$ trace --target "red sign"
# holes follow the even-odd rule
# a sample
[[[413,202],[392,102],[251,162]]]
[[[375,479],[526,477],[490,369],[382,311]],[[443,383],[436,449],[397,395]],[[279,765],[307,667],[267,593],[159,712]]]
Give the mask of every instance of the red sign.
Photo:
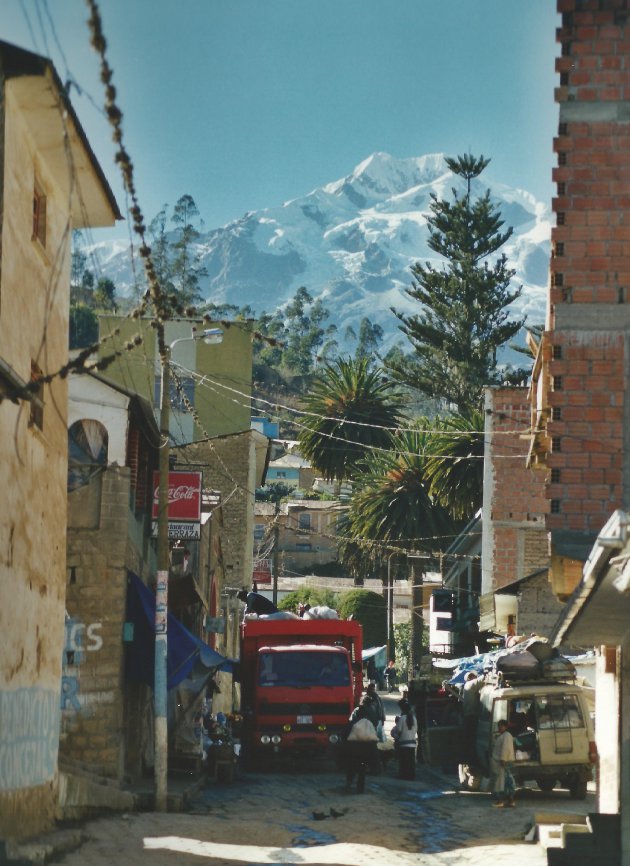
[[[168,521],[189,521],[200,522],[201,516],[201,502],[202,474],[198,472],[169,472],[168,507]],[[153,480],[154,495],[153,500],[153,518],[157,520],[159,505],[159,473],[154,471]]]
[[[255,561],[252,576],[256,583],[265,584],[271,583],[272,579],[272,575],[271,560],[267,559]]]

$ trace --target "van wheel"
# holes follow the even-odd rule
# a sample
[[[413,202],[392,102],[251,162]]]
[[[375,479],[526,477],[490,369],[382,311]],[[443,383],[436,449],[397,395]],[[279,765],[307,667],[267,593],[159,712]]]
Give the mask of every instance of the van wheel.
[[[458,773],[461,786],[473,791],[478,791],[481,785],[482,778],[481,775],[475,775],[470,765],[466,764],[460,764],[458,767]]]
[[[569,789],[570,795],[572,799],[581,800],[585,800],[587,793],[587,782],[582,780],[571,783]]]
[[[557,780],[547,777],[540,777],[536,779],[536,782],[541,791],[546,792],[551,792],[554,788]]]

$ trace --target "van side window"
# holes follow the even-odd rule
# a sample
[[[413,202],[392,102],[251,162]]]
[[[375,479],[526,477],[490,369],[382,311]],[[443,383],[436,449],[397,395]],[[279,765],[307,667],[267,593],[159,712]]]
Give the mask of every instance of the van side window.
[[[578,699],[576,695],[547,695],[545,696],[537,696],[537,708],[538,726],[540,730],[555,728],[577,728],[584,727],[584,721]]]

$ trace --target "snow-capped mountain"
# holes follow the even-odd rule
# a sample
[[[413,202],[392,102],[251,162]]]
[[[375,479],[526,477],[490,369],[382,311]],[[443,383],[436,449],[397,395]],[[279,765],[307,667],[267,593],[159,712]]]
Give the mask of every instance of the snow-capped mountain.
[[[390,307],[409,312],[418,308],[403,292],[411,283],[410,265],[421,259],[439,266],[439,259],[428,245],[427,217],[432,193],[439,198],[451,197],[453,188],[464,190],[463,182],[449,171],[441,153],[399,160],[385,153],[373,153],[345,177],[281,205],[245,214],[242,218],[202,235],[197,248],[209,275],[201,283],[205,297],[212,302],[251,306],[256,312],[271,312],[291,299],[301,285],[316,297],[323,297],[342,340],[345,327],[351,324],[357,333],[360,321],[365,315],[384,329],[387,345],[402,337]],[[516,272],[515,283],[524,285],[522,296],[514,305],[515,316],[526,314],[530,325],[544,322],[551,222],[548,210],[529,193],[487,180],[484,174],[473,182],[473,195],[482,195],[489,189],[506,225],[514,227],[514,233],[503,249]],[[113,279],[122,293],[132,285],[131,268],[126,244],[101,244],[99,252],[105,274]]]

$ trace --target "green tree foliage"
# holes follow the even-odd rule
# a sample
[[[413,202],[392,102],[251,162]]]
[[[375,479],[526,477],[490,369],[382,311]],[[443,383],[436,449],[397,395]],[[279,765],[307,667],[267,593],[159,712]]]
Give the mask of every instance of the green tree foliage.
[[[411,624],[408,622],[394,624],[394,640],[395,654],[392,654],[396,661],[396,667],[399,682],[405,682],[408,678],[410,667],[411,645]]]
[[[110,278],[101,277],[98,281],[94,293],[94,302],[97,309],[109,312],[116,312],[117,308],[116,293],[116,288],[114,283]]]
[[[200,230],[203,226],[196,203],[191,195],[185,194],[179,198],[172,211],[169,221],[175,225],[172,231],[168,232],[168,205],[164,205],[149,224],[148,233],[151,242],[152,258],[156,274],[163,292],[173,297],[175,303],[184,307],[198,304],[204,300],[201,290],[201,279],[207,275],[207,271],[201,260],[197,247],[201,234]]]
[[[195,246],[200,237],[200,232],[196,226],[199,216],[199,212],[192,196],[184,194],[175,204],[171,220],[175,225],[175,239],[171,246],[171,278],[179,303],[185,306],[196,304],[203,300],[200,285],[201,278],[207,276],[207,270],[201,263],[201,255],[196,251]]]
[[[254,343],[254,365],[256,378],[264,378],[265,368],[271,366],[281,371],[285,377],[311,375],[319,359],[335,352],[337,347],[335,336],[337,328],[335,324],[327,324],[329,313],[321,299],[315,300],[305,287],[300,287],[291,301],[283,308],[272,314],[261,313],[256,323],[257,330],[267,339]]]
[[[360,359],[365,358],[371,360],[375,358],[382,342],[384,334],[382,327],[376,323],[372,323],[369,318],[364,317],[360,323],[358,339],[356,351],[356,357]]]
[[[331,589],[321,588],[302,587],[302,588],[289,593],[278,603],[278,609],[285,611],[298,612],[299,604],[310,604],[312,607],[320,605],[336,609],[337,601],[337,596]]]
[[[262,502],[272,502],[279,503],[284,499],[288,497],[294,492],[294,488],[282,482],[271,482],[265,486],[256,490],[256,500]]]
[[[471,182],[488,166],[489,160],[466,155],[447,160],[448,168],[466,182],[466,192],[462,196],[453,188],[453,200],[440,200],[433,194],[428,221],[430,236],[428,245],[446,261],[440,270],[429,264],[416,263],[412,268],[413,284],[406,294],[423,306],[420,314],[408,315],[392,310],[401,323],[400,328],[411,342],[414,352],[411,358],[400,364],[392,364],[391,369],[394,376],[429,396],[438,398],[462,411],[479,406],[483,387],[498,381],[497,366],[497,350],[508,342],[520,330],[524,320],[511,319],[507,307],[520,296],[522,288],[510,289],[510,283],[515,271],[508,268],[505,254],[496,255],[512,234],[512,228],[501,231],[503,225],[498,208],[491,202],[489,190],[478,198],[471,197]]]
[[[327,364],[316,374],[309,393],[303,401],[303,407],[307,413],[303,420],[303,428],[299,435],[300,451],[325,478],[339,480],[351,477],[360,469],[371,449],[390,448],[393,429],[400,423],[401,401],[395,387],[384,379],[382,372],[371,365],[368,359],[339,359]]]
[[[373,546],[366,547],[371,559],[379,561],[383,544],[395,544],[396,548],[425,550],[429,552],[443,549],[451,542],[456,530],[455,524],[446,509],[433,500],[426,477],[427,456],[431,435],[428,419],[420,419],[418,426],[401,430],[394,436],[389,451],[371,454],[366,464],[365,471],[355,478],[354,487],[347,514],[349,539],[371,541]]]
[[[69,328],[69,349],[83,349],[97,342],[99,333],[98,317],[93,309],[82,303],[78,303],[70,305]]]
[[[484,418],[482,411],[471,409],[461,415],[451,415],[437,422],[428,445],[429,455],[426,462],[425,475],[431,495],[435,501],[446,508],[453,517],[466,520],[470,519],[481,506],[483,494]]]
[[[340,594],[337,609],[340,617],[346,619],[351,616],[360,622],[363,628],[363,647],[383,646],[386,642],[387,629],[386,616],[386,602],[382,595],[369,590],[353,589]]]

